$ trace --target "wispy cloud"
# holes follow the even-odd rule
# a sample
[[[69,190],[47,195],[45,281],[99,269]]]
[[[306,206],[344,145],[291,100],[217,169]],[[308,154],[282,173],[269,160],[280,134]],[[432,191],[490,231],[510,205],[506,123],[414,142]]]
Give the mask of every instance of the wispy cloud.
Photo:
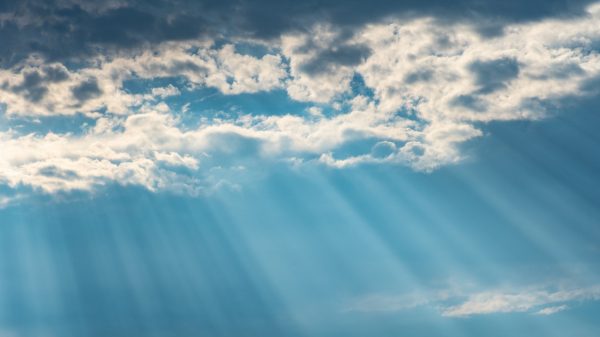
[[[384,295],[380,294],[376,295],[371,295],[357,300],[349,304],[343,311],[346,312],[388,312],[401,311],[411,309],[436,303],[437,302],[446,300],[452,296],[451,292],[444,290],[445,291],[423,292],[418,292],[400,295]]]
[[[540,315],[551,315],[569,309],[569,303],[600,300],[600,285],[586,287],[576,287],[552,291],[539,287],[534,287],[523,290],[493,290],[477,292],[449,291],[421,292],[396,296],[386,296],[380,295],[370,296],[357,300],[347,307],[344,311],[369,312],[389,312],[402,311],[424,306],[435,308],[445,317],[467,317],[479,315],[502,313],[528,313]]]
[[[535,313],[538,315],[551,315],[559,312],[568,309],[568,306],[566,305],[560,305],[558,306],[553,306],[544,308]]]
[[[12,195],[8,196],[4,195],[0,195],[0,209],[2,209],[10,206],[13,205],[18,202],[24,198],[24,194],[15,194],[17,195]]]
[[[554,307],[540,309],[539,313],[547,315],[555,313],[566,309],[565,303],[576,301],[600,300],[600,285],[591,287],[552,291],[535,289],[513,292],[496,291],[477,293],[469,296],[467,300],[463,303],[445,308],[442,312],[442,316],[455,317],[463,317],[482,314],[520,312],[528,312],[534,309],[550,305]]]

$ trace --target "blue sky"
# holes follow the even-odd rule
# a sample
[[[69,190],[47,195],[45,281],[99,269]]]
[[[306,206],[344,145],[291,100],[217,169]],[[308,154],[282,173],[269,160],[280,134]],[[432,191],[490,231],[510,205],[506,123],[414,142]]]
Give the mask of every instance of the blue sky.
[[[8,48],[0,53],[0,336],[439,336],[597,336],[600,331],[600,164],[599,147],[600,6],[592,2],[489,2],[459,1],[450,8],[431,0],[420,3],[376,1],[366,8],[360,1],[334,2],[211,1],[101,2],[94,4],[66,1],[0,3],[0,39]]]

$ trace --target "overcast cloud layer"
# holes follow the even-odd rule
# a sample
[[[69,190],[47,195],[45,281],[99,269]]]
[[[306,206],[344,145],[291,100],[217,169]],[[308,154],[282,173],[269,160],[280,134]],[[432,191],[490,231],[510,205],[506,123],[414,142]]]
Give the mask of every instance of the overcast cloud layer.
[[[463,144],[483,135],[482,125],[489,122],[542,119],[578,99],[598,94],[600,79],[600,5],[581,1],[459,1],[449,6],[440,1],[366,2],[218,1],[108,1],[91,3],[60,1],[0,2],[0,111],[3,117],[0,132],[0,183],[14,190],[24,188],[47,192],[86,190],[114,182],[143,186],[151,190],[169,189],[198,194],[224,184],[236,186],[228,177],[252,169],[255,162],[283,162],[295,167],[314,164],[342,168],[363,163],[407,165],[416,170],[429,171],[464,160]],[[225,97],[285,93],[289,104],[303,104],[303,112],[237,110],[208,114],[191,103],[203,99],[207,88]],[[56,127],[52,120],[72,121],[68,129]],[[338,151],[358,144],[366,144],[367,150]],[[141,89],[133,90],[134,83],[144,83]]]

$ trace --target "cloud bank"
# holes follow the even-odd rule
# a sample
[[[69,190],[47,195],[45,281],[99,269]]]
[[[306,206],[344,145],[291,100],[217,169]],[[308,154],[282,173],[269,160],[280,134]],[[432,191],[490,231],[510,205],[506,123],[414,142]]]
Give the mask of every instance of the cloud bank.
[[[287,162],[299,165],[310,163],[340,168],[364,163],[405,165],[425,172],[463,160],[462,144],[483,135],[481,124],[500,121],[541,119],[562,106],[563,99],[598,94],[600,73],[600,6],[581,2],[481,2],[461,1],[451,8],[435,1],[405,2],[365,8],[362,2],[319,4],[308,2],[235,1],[215,2],[100,2],[92,4],[68,1],[4,3],[0,5],[0,39],[7,44],[0,56],[0,112],[4,120],[0,133],[0,183],[13,189],[28,188],[48,193],[90,189],[115,182],[143,186],[151,190],[173,189],[197,194],[224,180],[224,172],[245,170],[255,162]],[[298,114],[279,111],[246,112],[243,105],[233,114],[225,109],[214,115],[192,105],[207,88],[224,97],[285,93],[290,105],[302,104],[308,107]],[[67,130],[53,128],[49,120],[75,120],[86,120]],[[354,150],[341,155],[339,149],[365,143],[368,150]],[[265,16],[265,7],[282,14]],[[134,91],[135,83],[147,83]]]

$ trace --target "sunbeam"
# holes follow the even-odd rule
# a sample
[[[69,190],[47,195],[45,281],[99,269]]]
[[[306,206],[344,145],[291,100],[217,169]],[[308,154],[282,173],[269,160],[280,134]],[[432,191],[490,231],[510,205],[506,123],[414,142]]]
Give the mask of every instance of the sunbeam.
[[[399,1],[137,0],[0,0],[0,337],[337,337],[438,336],[461,337],[598,337],[600,333],[600,132],[600,0],[513,0]]]

